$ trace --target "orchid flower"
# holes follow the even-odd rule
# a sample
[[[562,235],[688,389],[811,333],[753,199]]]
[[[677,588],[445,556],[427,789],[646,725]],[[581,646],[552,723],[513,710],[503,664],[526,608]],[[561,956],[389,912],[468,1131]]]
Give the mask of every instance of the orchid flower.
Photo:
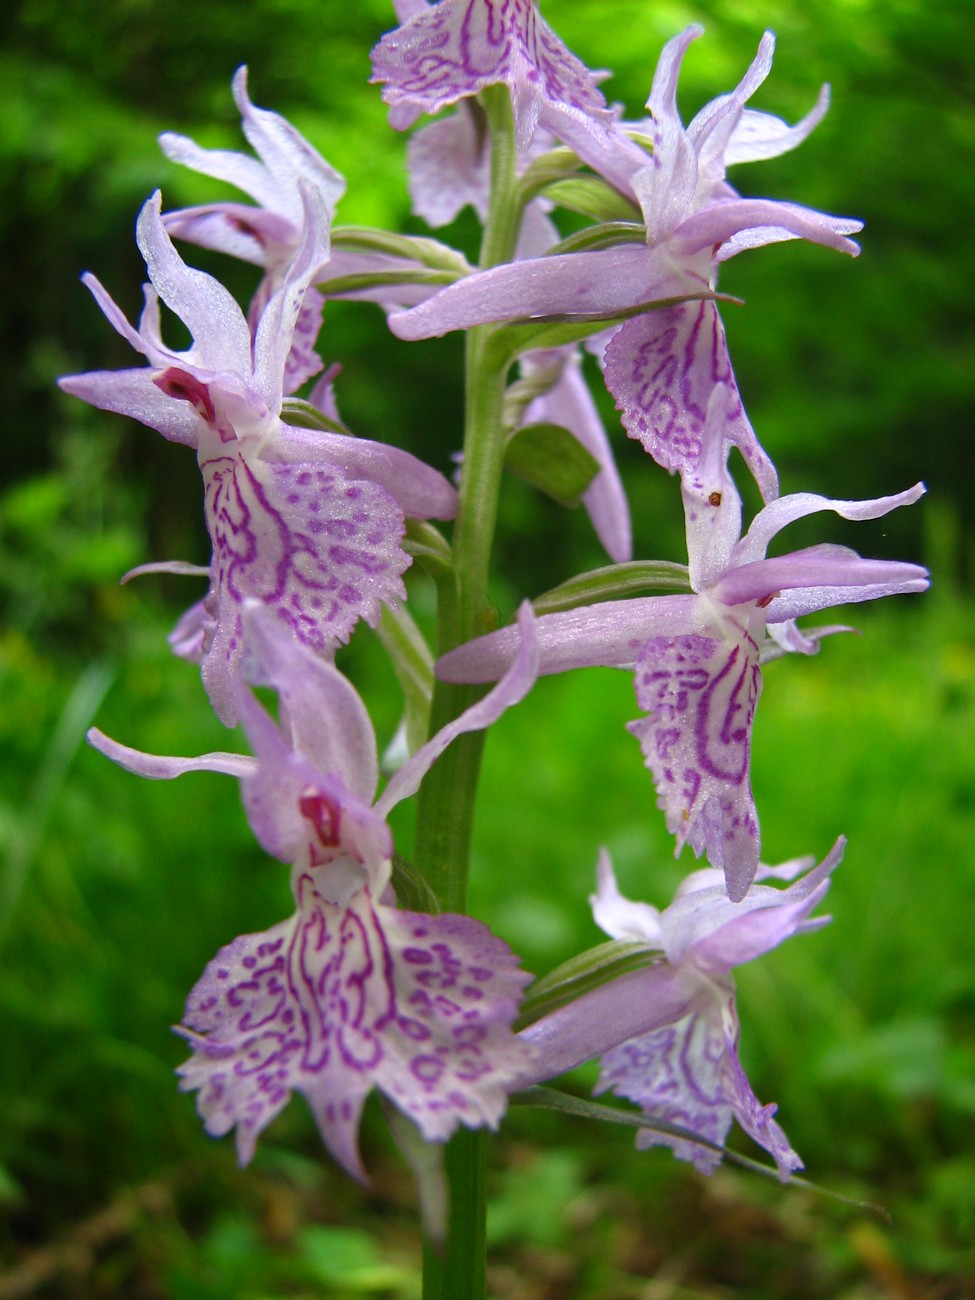
[[[163,220],[172,236],[264,266],[266,273],[250,305],[249,318],[254,330],[267,302],[280,285],[301,241],[305,220],[302,185],[319,195],[329,221],[345,188],[345,181],[281,115],[253,106],[247,92],[247,68],[241,66],[233,76],[232,91],[242,119],[242,128],[259,158],[226,150],[205,150],[185,136],[166,131],[159,138],[161,149],[172,161],[235,186],[255,199],[257,207],[236,202],[221,202],[169,212]],[[306,288],[286,367],[285,392],[293,393],[322,366],[313,348],[320,328],[324,300],[313,287]],[[329,255],[327,233],[322,248],[323,262]]]
[[[628,725],[640,743],[678,852],[687,843],[725,873],[730,899],[740,902],[754,878],[759,858],[759,824],[749,781],[750,729],[761,686],[760,658],[768,635],[785,648],[812,654],[817,643],[794,628],[795,618],[834,606],[927,589],[927,571],[914,564],[864,559],[845,547],[822,545],[767,559],[767,545],[788,522],[828,509],[849,520],[871,520],[918,499],[925,489],[920,485],[897,495],[860,502],[831,500],[808,492],[781,497],[759,511],[746,535],[729,548],[725,568],[689,594],[613,600],[539,618],[540,674],[588,666],[634,667],[637,702],[650,716]],[[438,660],[435,674],[445,681],[485,682],[500,676],[516,649],[517,631],[508,627],[463,645]]]
[[[809,871],[814,859],[799,859],[775,868],[759,867],[757,878],[793,880],[804,869],[807,873],[784,889],[758,883],[741,903],[730,902],[719,872],[707,869],[695,872],[683,882],[670,906],[661,912],[648,904],[629,901],[619,892],[608,853],[601,851],[597,871],[598,890],[591,898],[596,923],[613,939],[643,943],[653,954],[652,963],[585,994],[523,1030],[521,1035],[537,1052],[526,1083],[555,1076],[595,1056],[602,1056],[597,1093],[610,1090],[638,1104],[647,1117],[684,1127],[721,1146],[733,1119],[774,1157],[783,1181],[803,1165],[773,1117],[776,1106],[759,1104],[738,1060],[739,1027],[732,969],[765,954],[792,935],[821,928],[829,918],[807,919],[829,888],[831,873],[840,862],[845,842],[841,838],[823,863]],[[640,1149],[663,1144],[707,1174],[720,1162],[720,1153],[649,1127],[638,1131],[636,1142]]]
[[[217,714],[230,726],[237,720],[234,680],[242,651],[241,608],[246,597],[261,598],[291,628],[293,635],[320,653],[329,653],[349,636],[357,620],[377,621],[382,602],[403,598],[402,574],[410,562],[401,547],[405,514],[448,519],[455,512],[455,492],[443,477],[402,451],[339,434],[290,428],[281,419],[286,361],[306,290],[324,256],[328,219],[318,196],[303,189],[306,217],[301,245],[253,333],[232,295],[212,277],[187,267],[175,251],[161,217],[158,194],[142,208],[137,235],[152,281],[138,330],[133,328],[94,276],[85,280],[112,325],[149,363],[145,368],[116,372],[97,372],[61,379],[61,388],[102,408],[125,414],[196,450],[204,481],[207,524],[213,544],[209,594],[179,631],[179,646],[201,657],[203,679]],[[186,352],[172,351],[160,339],[159,297],[186,323],[194,342]],[[151,567],[186,572],[186,566],[177,563]]]
[[[223,150],[205,150],[185,136],[165,131],[158,140],[168,159],[236,187],[254,199],[258,207],[232,202],[222,202],[167,213],[165,224],[172,235],[281,273],[286,269],[300,243],[305,221],[301,186],[318,193],[330,218],[345,189],[345,181],[287,120],[273,112],[255,107],[247,94],[247,67],[241,66],[232,79],[232,93],[241,115],[243,132],[259,157]]]
[[[510,91],[518,147],[527,148],[549,105],[564,106],[602,122],[613,120],[592,73],[574,56],[540,17],[534,0],[443,0],[427,9],[412,3],[407,10],[412,14],[400,27],[386,34],[372,52],[373,82],[384,83],[383,100],[394,108],[391,120],[399,130],[410,126],[421,113],[435,113],[494,84],[505,84]]]
[[[497,1127],[509,1091],[528,1065],[532,1050],[510,1032],[527,976],[505,944],[469,916],[419,914],[396,908],[391,885],[392,836],[385,818],[397,802],[415,792],[428,768],[456,736],[487,727],[531,688],[538,660],[528,606],[521,616],[522,646],[511,671],[495,689],[438,733],[403,766],[374,804],[378,773],[375,736],[364,705],[347,678],[289,637],[273,615],[250,601],[244,618],[249,675],[278,692],[281,724],[276,724],[251,693],[242,691],[241,714],[256,757],[216,753],[193,759],[151,756],[119,744],[93,729],[88,740],[128,771],[163,780],[201,769],[240,777],[247,818],[264,849],[291,865],[296,914],[262,933],[240,937],[219,952],[189,996],[182,1033],[194,1054],[180,1069],[183,1090],[199,1090],[198,1106],[209,1134],[222,1135],[235,1128],[240,1162],[250,1161],[259,1135],[297,1090],[305,1094],[329,1150],[351,1175],[364,1177],[356,1138],[364,1099],[376,1086],[413,1120],[428,1141],[445,1141],[458,1125]]]
[[[390,326],[400,338],[419,339],[490,322],[539,319],[606,320],[636,313],[676,299],[712,295],[718,264],[742,250],[800,237],[854,255],[860,250],[850,238],[863,224],[782,201],[740,198],[724,179],[727,165],[782,153],[800,143],[822,117],[827,105],[825,90],[813,111],[792,129],[771,115],[751,113],[743,106],[769,73],[774,42],[771,32],[764,35],[755,60],[736,90],[706,105],[685,130],[676,109],[676,82],[683,53],[702,30],[693,26],[667,44],[660,58],[648,105],[653,115],[653,158],[637,166],[621,126],[614,127],[612,148],[593,154],[563,126],[553,122],[551,129],[641,206],[645,227],[645,244],[626,242],[609,248],[554,255],[483,271],[449,286],[428,301],[390,318]]]

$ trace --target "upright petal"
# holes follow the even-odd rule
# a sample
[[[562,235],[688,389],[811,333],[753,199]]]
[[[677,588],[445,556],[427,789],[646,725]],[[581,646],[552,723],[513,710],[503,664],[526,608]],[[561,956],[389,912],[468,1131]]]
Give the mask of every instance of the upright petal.
[[[300,180],[319,193],[330,215],[344,191],[345,181],[281,115],[253,106],[247,91],[247,69],[241,66],[233,78],[233,94],[241,115],[244,132],[259,158],[231,151],[202,149],[188,138],[167,131],[158,140],[164,153],[175,162],[238,187],[258,203],[258,210],[227,202],[168,214],[165,221],[174,234],[200,244],[265,265],[279,255],[278,249],[298,243],[302,222],[302,204],[299,192]]]
[[[737,122],[725,150],[724,161],[726,167],[740,163],[768,159],[790,151],[802,143],[823,118],[828,109],[830,100],[829,85],[823,85],[812,111],[792,127],[774,115],[747,109],[743,112]]]
[[[660,919],[667,960],[674,964],[689,960],[700,970],[720,976],[772,950],[787,938],[808,927],[807,917],[828,891],[831,875],[842,859],[845,841],[841,836],[823,862],[784,889],[761,883],[752,886],[742,901],[732,902],[720,878],[703,883],[707,877],[719,877],[718,871],[700,871],[692,874],[702,878],[702,887],[686,890],[686,880]],[[812,860],[801,859],[778,868],[759,867],[756,878],[762,882],[774,878],[790,879],[798,870],[812,866]]]
[[[926,491],[924,483],[918,483],[902,493],[866,500],[834,500],[812,493],[798,493],[790,494],[766,505],[755,517],[747,532],[735,548],[734,565],[741,566],[764,558],[770,541],[789,523],[816,513],[831,511],[848,520],[859,521],[879,518],[902,506],[915,503]]]
[[[641,941],[652,946],[663,947],[663,933],[661,927],[661,916],[658,910],[649,904],[633,902],[620,893],[608,852],[601,848],[597,866],[597,892],[589,897],[595,923],[613,939],[620,940]]]
[[[157,192],[143,207],[137,223],[137,239],[153,284],[163,302],[184,322],[193,339],[193,347],[186,360],[205,365],[208,370],[244,375],[251,372],[251,334],[242,311],[230,292],[212,276],[187,266],[173,246],[161,217],[161,195]]]
[[[343,674],[289,635],[285,626],[263,604],[248,601],[243,612],[247,653],[244,667],[251,684],[271,686],[278,694],[280,729],[285,742],[320,773],[336,775],[357,798],[371,804],[375,796],[379,773],[376,740],[369,714],[359,694]]]

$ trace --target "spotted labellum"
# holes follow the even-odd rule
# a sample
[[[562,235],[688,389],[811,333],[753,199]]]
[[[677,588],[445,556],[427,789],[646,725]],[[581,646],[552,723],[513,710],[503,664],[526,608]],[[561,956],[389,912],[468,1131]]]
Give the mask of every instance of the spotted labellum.
[[[295,914],[264,933],[242,936],[218,953],[190,995],[181,1032],[195,1052],[180,1071],[184,1088],[198,1091],[198,1106],[209,1133],[220,1136],[235,1128],[240,1160],[250,1161],[259,1135],[298,1090],[306,1096],[329,1150],[351,1174],[364,1177],[356,1139],[364,1100],[376,1086],[414,1122],[426,1140],[443,1142],[458,1125],[497,1127],[509,1091],[531,1057],[530,1046],[514,1037],[510,1029],[528,977],[511,951],[480,922],[459,914],[426,915],[398,909],[390,882],[393,843],[385,817],[397,802],[415,792],[425,772],[457,735],[488,726],[531,688],[537,662],[531,613],[522,614],[523,645],[510,672],[494,690],[436,735],[404,765],[375,801],[378,770],[375,736],[362,701],[345,677],[293,640],[268,611],[253,601],[245,609],[248,670],[253,681],[272,686],[279,696],[280,725],[248,690],[241,689],[240,712],[256,755],[212,754],[190,759],[146,755],[91,730],[90,743],[128,770],[154,779],[170,779],[201,769],[238,776],[250,824],[265,850],[291,865]]]
[[[242,605],[246,599],[261,599],[307,646],[326,656],[347,639],[359,618],[375,624],[383,603],[394,603],[406,596],[401,577],[410,562],[401,545],[407,514],[446,519],[455,512],[455,491],[443,477],[407,453],[333,432],[292,428],[281,419],[287,363],[304,296],[327,251],[328,217],[316,195],[303,188],[305,223],[302,241],[279,286],[265,306],[254,334],[234,298],[215,278],[188,267],[175,251],[162,219],[159,195],[144,206],[137,233],[151,279],[139,328],[134,330],[94,276],[86,281],[112,325],[149,363],[141,369],[70,376],[60,380],[62,388],[100,407],[127,415],[196,450],[204,484],[206,521],[213,545],[207,596],[179,626],[174,643],[179,651],[200,661],[207,692],[219,716],[230,726],[237,722],[235,676],[243,650]],[[194,341],[186,352],[175,352],[162,342],[159,299],[185,321]],[[178,561],[139,568],[185,572],[187,566]]]

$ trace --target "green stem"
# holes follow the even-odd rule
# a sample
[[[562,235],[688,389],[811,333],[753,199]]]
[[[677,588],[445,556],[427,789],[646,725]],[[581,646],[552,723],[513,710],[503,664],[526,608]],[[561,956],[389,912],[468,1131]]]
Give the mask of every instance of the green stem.
[[[462,477],[453,536],[453,569],[438,579],[439,650],[440,654],[493,628],[495,622],[489,596],[490,565],[504,458],[503,400],[510,355],[494,344],[494,327],[482,326],[468,332],[466,347],[465,427]],[[444,753],[425,778],[419,794],[414,859],[445,911],[465,912],[475,801],[484,737],[481,732],[462,735]],[[442,1247],[428,1241],[424,1250],[424,1300],[482,1300],[486,1293],[485,1214],[486,1133],[461,1129],[447,1145],[444,1161],[449,1201],[447,1235]],[[510,260],[517,237],[521,209],[516,201],[516,148],[508,88],[498,85],[485,91],[480,99],[489,123],[491,144],[491,191],[480,262],[482,268]],[[435,730],[457,717],[479,697],[483,688],[435,683],[430,726]]]
[[[445,1150],[445,1169],[449,1191],[449,1225],[447,1241],[441,1251],[429,1242],[424,1245],[423,1268],[423,1300],[484,1300],[486,1293],[486,1203],[485,1180],[487,1160],[487,1134],[482,1130],[461,1129]]]

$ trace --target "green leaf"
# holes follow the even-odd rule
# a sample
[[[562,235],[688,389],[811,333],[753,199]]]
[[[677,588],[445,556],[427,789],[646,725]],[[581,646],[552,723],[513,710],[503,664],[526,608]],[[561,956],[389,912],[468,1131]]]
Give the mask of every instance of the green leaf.
[[[595,459],[568,430],[561,426],[540,423],[528,425],[516,431],[508,443],[505,455],[505,467],[567,508],[576,506],[600,468]]]
[[[354,438],[354,433],[342,424],[331,419],[308,401],[294,398],[287,398],[283,401],[281,416],[283,422],[293,427],[337,433]]]
[[[407,741],[410,753],[414,753],[427,739],[433,687],[433,655],[406,607],[395,610],[385,604],[376,632],[390,660],[403,692],[406,723]]]
[[[612,940],[578,955],[534,982],[527,991],[521,1006],[516,1029],[520,1030],[589,992],[621,976],[653,964],[660,956],[659,952],[638,941]]]
[[[336,226],[331,231],[331,242],[334,247],[354,251],[383,253],[417,262],[430,269],[453,272],[457,277],[469,274],[474,269],[458,251],[432,238],[403,235],[367,227]]]
[[[544,187],[544,194],[560,207],[577,212],[596,221],[629,221],[639,217],[639,209],[604,181],[594,176],[581,175],[557,180]]]
[[[451,284],[462,277],[456,272],[407,268],[403,270],[389,270],[351,274],[318,281],[315,287],[326,296],[333,297],[377,287],[412,284],[439,286]]]
[[[583,251],[596,251],[625,244],[645,245],[647,240],[647,232],[642,222],[617,220],[603,222],[583,229],[572,234],[548,250],[545,255],[550,256]]]
[[[406,533],[403,543],[403,548],[407,554],[421,561],[424,567],[436,578],[452,571],[452,553],[450,545],[434,525],[426,521],[407,519]]]
[[[671,561],[632,561],[603,567],[574,577],[535,598],[532,603],[535,614],[547,614],[568,610],[596,602],[664,591],[683,593],[692,592],[687,566]]]
[[[592,1102],[551,1088],[536,1085],[509,1095],[509,1104],[529,1106],[556,1111],[577,1117],[612,1123],[638,1129],[649,1129],[718,1152],[731,1163],[787,1185],[797,1186],[834,1200],[872,1213],[889,1223],[892,1217],[883,1206],[849,1197],[796,1175],[781,1179],[776,1168],[733,1151],[691,1130],[639,1112]]]
[[[399,906],[407,910],[437,915],[441,909],[436,896],[423,876],[407,859],[394,852],[392,860],[392,884]]]

